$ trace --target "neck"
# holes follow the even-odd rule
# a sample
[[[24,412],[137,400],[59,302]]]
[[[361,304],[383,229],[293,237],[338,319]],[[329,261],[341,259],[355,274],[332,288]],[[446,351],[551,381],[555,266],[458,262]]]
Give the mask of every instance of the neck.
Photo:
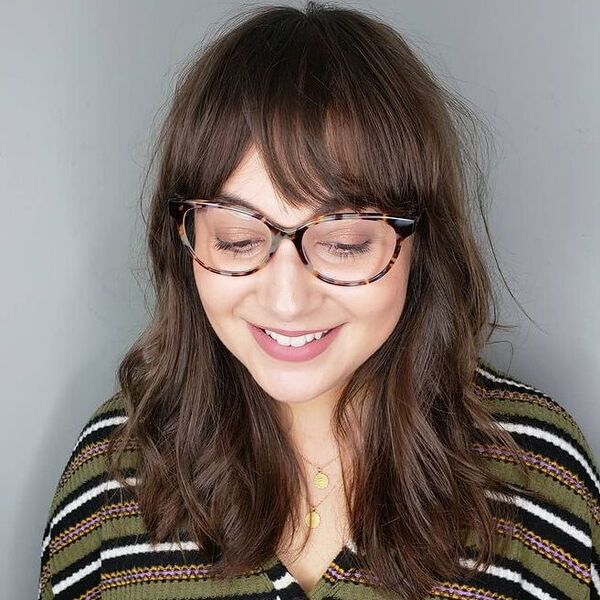
[[[333,416],[337,400],[337,393],[329,392],[307,401],[282,403],[281,407],[284,415],[285,424],[289,435],[292,442],[305,457],[317,463],[333,458],[337,451],[337,444],[332,430]]]
[[[333,433],[333,421],[335,409],[339,396],[339,391],[334,392],[303,402],[295,402],[281,403],[286,431],[293,446],[307,459],[318,466],[323,466],[332,461],[326,470],[333,475],[343,467],[348,475],[350,466],[353,462],[349,452],[349,447],[340,447]],[[349,418],[353,430],[351,434],[356,436],[356,442],[360,443],[360,435],[357,416]]]

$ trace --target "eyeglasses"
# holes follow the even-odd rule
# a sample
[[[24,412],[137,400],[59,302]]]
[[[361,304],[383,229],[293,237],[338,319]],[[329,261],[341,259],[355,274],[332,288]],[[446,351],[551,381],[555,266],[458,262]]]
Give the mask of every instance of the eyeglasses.
[[[292,240],[304,265],[317,278],[330,284],[346,286],[364,285],[380,279],[390,270],[399,254],[402,241],[413,233],[421,214],[413,219],[381,213],[369,212],[362,213],[352,212],[333,213],[315,218],[294,228],[282,228],[271,222],[265,215],[242,206],[231,206],[205,200],[172,198],[168,202],[169,213],[176,222],[180,238],[194,260],[207,270],[227,276],[243,276],[251,274],[263,268],[285,238]]]

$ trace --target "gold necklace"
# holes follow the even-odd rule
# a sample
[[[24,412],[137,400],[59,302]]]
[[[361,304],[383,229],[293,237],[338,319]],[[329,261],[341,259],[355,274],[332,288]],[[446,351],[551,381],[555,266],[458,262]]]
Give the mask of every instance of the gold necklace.
[[[319,489],[326,489],[329,485],[329,478],[324,471],[326,467],[339,457],[339,454],[334,457],[323,466],[317,465],[304,456],[299,450],[298,452],[304,460],[317,469],[317,471],[312,480],[314,486]],[[338,484],[332,488],[327,495],[320,500],[317,504],[309,504],[309,510],[304,519],[306,525],[312,529],[318,527],[321,521],[321,515],[316,509],[321,503],[331,495],[339,485]]]
[[[318,527],[321,521],[320,513],[316,510],[319,505],[332,494],[334,490],[339,487],[339,483],[333,487],[325,497],[320,500],[317,504],[311,505],[309,510],[304,519],[305,523],[308,527],[312,529]]]
[[[317,469],[317,472],[314,476],[312,480],[315,487],[319,489],[324,489],[328,487],[329,483],[329,478],[323,470],[325,468],[335,460],[339,458],[339,454],[337,455],[323,466],[316,465],[311,461],[304,456],[299,450],[298,452],[304,460]]]

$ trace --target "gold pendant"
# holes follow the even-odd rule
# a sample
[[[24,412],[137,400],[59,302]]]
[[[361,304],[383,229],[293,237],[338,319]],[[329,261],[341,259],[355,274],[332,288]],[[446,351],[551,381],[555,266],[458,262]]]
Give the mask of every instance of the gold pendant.
[[[312,529],[317,527],[320,523],[320,516],[318,512],[313,508],[306,514],[305,518],[305,522],[308,527]]]
[[[319,489],[324,489],[328,487],[329,483],[329,479],[327,475],[321,471],[320,471],[314,476],[313,481],[314,485]]]

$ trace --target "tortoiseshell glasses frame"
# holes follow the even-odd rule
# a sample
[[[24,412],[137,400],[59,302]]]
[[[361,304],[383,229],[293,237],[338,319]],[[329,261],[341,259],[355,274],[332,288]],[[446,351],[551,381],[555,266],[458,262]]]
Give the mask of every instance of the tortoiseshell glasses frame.
[[[263,214],[241,206],[237,206],[199,199],[188,199],[177,197],[168,199],[168,207],[170,215],[176,222],[179,236],[184,245],[190,253],[194,260],[204,268],[212,272],[228,276],[243,276],[251,274],[265,267],[283,239],[290,239],[294,244],[303,264],[314,276],[323,281],[334,285],[347,286],[355,286],[368,284],[381,278],[391,269],[399,254],[403,240],[413,233],[422,213],[413,219],[379,212],[345,212],[328,214],[314,218],[296,227],[288,228],[282,228],[272,222]],[[348,219],[386,220],[396,232],[396,240],[393,254],[387,265],[380,272],[369,278],[351,282],[340,281],[320,274],[312,267],[303,250],[302,239],[309,226],[326,221],[343,220]],[[213,268],[203,263],[195,253],[184,229],[184,218],[187,211],[200,207],[211,207],[235,211],[256,218],[267,226],[271,233],[272,241],[268,256],[265,261],[253,269],[234,273]]]

